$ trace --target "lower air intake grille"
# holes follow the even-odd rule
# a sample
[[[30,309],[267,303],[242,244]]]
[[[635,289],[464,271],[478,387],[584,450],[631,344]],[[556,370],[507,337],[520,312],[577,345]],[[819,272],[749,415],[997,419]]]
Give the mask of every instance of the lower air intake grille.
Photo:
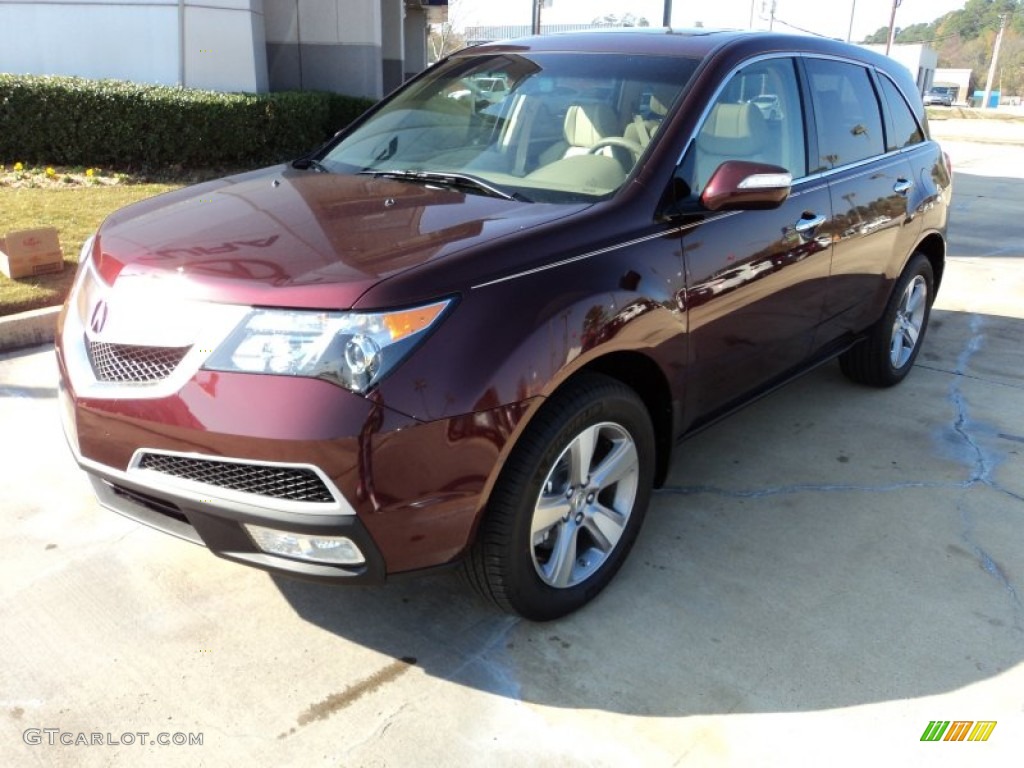
[[[138,346],[92,341],[86,341],[90,360],[96,380],[110,382],[149,383],[159,381],[170,375],[189,351],[189,347],[178,348]]]
[[[335,499],[324,483],[316,473],[306,468],[249,464],[152,453],[147,453],[142,456],[138,466],[143,469],[159,472],[176,477],[230,490],[286,500],[319,503],[333,503]]]

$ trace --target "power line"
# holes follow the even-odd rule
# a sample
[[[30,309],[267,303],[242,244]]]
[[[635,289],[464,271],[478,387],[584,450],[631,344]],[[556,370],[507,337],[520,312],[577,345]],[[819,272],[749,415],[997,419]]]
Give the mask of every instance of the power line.
[[[788,22],[778,17],[774,17],[775,22],[809,35],[830,39],[837,39],[830,36],[807,29]]]

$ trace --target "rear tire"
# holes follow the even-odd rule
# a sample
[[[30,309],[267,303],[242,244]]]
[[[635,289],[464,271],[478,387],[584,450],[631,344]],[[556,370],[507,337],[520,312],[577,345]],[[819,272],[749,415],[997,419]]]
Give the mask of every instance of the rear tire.
[[[633,390],[618,381],[602,375],[585,374],[551,397],[515,445],[492,493],[478,536],[463,565],[463,574],[478,592],[502,609],[540,622],[564,616],[589,602],[609,583],[624,561],[635,540],[648,505],[654,472],[655,445],[653,429],[646,407]]]
[[[882,318],[872,327],[866,339],[842,354],[839,359],[842,372],[853,381],[875,387],[888,387],[899,383],[906,377],[912,367],[922,345],[934,296],[934,278],[932,266],[926,256],[917,252],[912,257],[897,282]]]

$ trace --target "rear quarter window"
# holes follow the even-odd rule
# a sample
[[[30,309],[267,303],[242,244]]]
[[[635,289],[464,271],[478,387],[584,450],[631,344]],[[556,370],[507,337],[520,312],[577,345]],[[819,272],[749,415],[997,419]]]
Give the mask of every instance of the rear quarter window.
[[[902,93],[886,75],[879,74],[878,80],[889,112],[891,128],[887,137],[886,145],[889,151],[897,150],[920,143],[924,140],[923,133],[912,111]]]

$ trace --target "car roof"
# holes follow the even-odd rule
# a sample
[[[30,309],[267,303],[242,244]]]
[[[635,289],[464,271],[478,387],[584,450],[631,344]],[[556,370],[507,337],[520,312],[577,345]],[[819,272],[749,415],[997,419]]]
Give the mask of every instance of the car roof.
[[[828,38],[816,36],[745,30],[709,29],[682,29],[658,27],[636,27],[549,34],[486,43],[457,51],[453,56],[484,54],[536,52],[569,52],[674,55],[700,59],[728,48],[741,57],[767,53],[802,52],[851,58],[890,71],[896,63],[890,58],[864,48]]]

